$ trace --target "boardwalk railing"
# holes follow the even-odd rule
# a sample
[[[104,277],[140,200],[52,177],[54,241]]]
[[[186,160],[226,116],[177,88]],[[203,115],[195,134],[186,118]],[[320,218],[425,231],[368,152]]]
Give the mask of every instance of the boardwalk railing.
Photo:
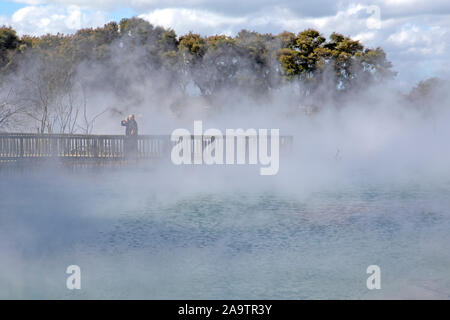
[[[13,160],[29,158],[44,158],[49,157],[68,158],[91,159],[119,159],[125,157],[125,146],[130,139],[127,137],[119,135],[92,135],[46,134],[18,134],[2,133],[0,136],[0,159],[5,160]],[[141,135],[134,139],[132,138],[137,144],[137,158],[155,158],[160,157],[165,153],[170,141],[169,136],[159,135],[150,135],[152,136]]]
[[[102,160],[114,160],[125,159],[131,154],[138,159],[153,159],[160,158],[167,155],[170,156],[170,151],[172,147],[176,142],[172,142],[169,135],[140,135],[136,137],[128,137],[121,135],[90,135],[68,134],[35,134],[13,133],[0,133],[0,161],[15,161],[23,159],[56,158],[79,160],[93,159]],[[214,137],[204,136],[191,136],[192,153],[197,152],[202,152],[206,146],[210,144],[214,141]],[[280,148],[283,149],[292,144],[292,137],[288,136],[280,137]]]

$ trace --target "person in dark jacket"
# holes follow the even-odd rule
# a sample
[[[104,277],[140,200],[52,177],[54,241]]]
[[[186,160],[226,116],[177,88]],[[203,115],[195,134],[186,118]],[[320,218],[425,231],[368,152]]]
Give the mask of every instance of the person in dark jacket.
[[[137,137],[138,133],[138,128],[137,123],[133,114],[132,114],[127,117],[127,119],[121,121],[121,125],[126,127],[126,129],[125,133],[126,137],[124,141],[124,145],[125,157],[130,158],[135,158],[137,157],[138,149]]]
[[[127,119],[123,120],[122,119],[121,125],[126,127],[126,133],[125,131],[126,136],[137,136],[138,132],[138,128],[137,123],[133,114],[130,114]]]

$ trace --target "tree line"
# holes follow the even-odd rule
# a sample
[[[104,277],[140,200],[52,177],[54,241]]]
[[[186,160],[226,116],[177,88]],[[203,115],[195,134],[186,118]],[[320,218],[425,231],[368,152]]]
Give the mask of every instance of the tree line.
[[[87,91],[102,90],[137,99],[134,84],[150,78],[158,80],[160,87],[155,93],[166,91],[183,98],[195,89],[202,96],[212,100],[221,93],[237,90],[257,99],[290,83],[298,84],[299,96],[319,99],[324,88],[331,95],[342,95],[349,91],[361,90],[375,83],[383,82],[395,76],[392,65],[381,48],[367,48],[358,41],[337,33],[332,33],[327,40],[318,30],[310,29],[295,33],[285,31],[277,35],[260,33],[242,30],[233,37],[224,35],[202,36],[192,32],[179,36],[173,30],[153,25],[142,19],[135,17],[121,20],[119,24],[111,22],[99,28],[82,29],[73,34],[49,34],[38,37],[25,35],[20,38],[12,27],[0,27],[0,128],[6,125],[16,113],[35,122],[37,132],[90,132],[96,118],[105,111],[100,110],[95,114],[90,113],[86,101]],[[89,77],[79,71],[81,66],[86,70],[91,70],[96,76]]]

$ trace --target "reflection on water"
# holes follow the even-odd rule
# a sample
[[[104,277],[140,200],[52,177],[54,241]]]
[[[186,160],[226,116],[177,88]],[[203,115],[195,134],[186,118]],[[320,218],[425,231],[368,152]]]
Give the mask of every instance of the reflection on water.
[[[125,191],[130,185],[98,182],[87,185],[75,181],[68,187],[60,180],[40,184],[32,181],[15,180],[0,185],[2,208],[0,219],[0,298],[245,298],[305,299],[328,298],[450,298],[450,191],[449,185],[443,183],[432,185],[405,184],[396,186],[355,184],[328,190],[320,190],[304,195],[267,189],[243,192],[231,188],[220,190],[199,190],[186,193],[164,191],[156,186],[145,188],[134,187],[131,192]],[[70,291],[65,288],[65,268],[71,264],[80,265],[82,273],[82,291]],[[380,265],[382,274],[382,290],[369,291],[366,287],[366,267],[373,264]]]

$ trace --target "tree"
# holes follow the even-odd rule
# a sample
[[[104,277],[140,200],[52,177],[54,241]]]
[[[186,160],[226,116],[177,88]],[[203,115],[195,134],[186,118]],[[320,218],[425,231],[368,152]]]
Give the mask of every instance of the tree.
[[[243,29],[236,37],[236,43],[241,49],[242,57],[239,70],[237,76],[237,81],[239,87],[250,91],[256,93],[256,96],[278,86],[278,82],[279,78],[277,73],[278,65],[273,63],[276,58],[276,53],[278,46],[276,37],[270,34],[261,34],[254,32],[249,32]]]
[[[24,69],[21,73],[18,80],[25,85],[17,89],[17,94],[23,104],[27,105],[25,112],[29,117],[35,121],[36,129],[39,133],[51,133],[54,131],[55,117],[57,113],[58,104],[62,101],[62,97],[70,91],[74,75],[74,66],[64,57],[56,55],[53,51],[49,51],[38,49],[23,65]]]
[[[371,49],[365,48],[359,41],[351,39],[340,34],[334,33],[330,36],[330,41],[325,45],[326,51],[323,51],[323,55],[333,60],[336,80],[339,89],[347,89],[359,87],[363,84],[365,85],[370,84],[376,81],[382,81],[394,76],[395,72],[391,71],[392,65],[386,58],[386,55],[381,48]]]
[[[283,47],[278,51],[278,58],[283,69],[285,80],[300,79],[306,88],[305,94],[309,94],[325,82],[324,77],[332,77],[333,86],[335,90],[349,90],[378,81],[382,81],[396,75],[391,69],[393,65],[386,59],[386,55],[381,48],[371,49],[366,48],[358,41],[337,33],[332,33],[328,42],[317,30],[309,29],[299,33],[297,36],[288,32],[284,32],[278,36]],[[327,71],[333,69],[331,74]]]
[[[10,63],[12,57],[16,52],[21,43],[21,42],[17,35],[15,30],[10,27],[4,26],[0,28],[0,70],[6,66]]]
[[[449,96],[448,92],[449,85],[448,81],[443,80],[439,78],[433,77],[425,80],[421,81],[414,87],[411,90],[407,96],[407,98],[410,102],[415,104],[419,106],[429,106],[433,104],[437,100],[443,101]]]
[[[168,106],[176,99],[184,99],[191,94],[190,85],[197,87],[202,96],[213,103],[214,98],[224,93],[244,92],[253,99],[265,99],[270,91],[275,90],[286,84],[293,84],[292,88],[299,88],[302,99],[306,97],[316,102],[328,95],[344,96],[344,92],[363,89],[369,84],[382,81],[395,75],[384,51],[380,48],[366,48],[358,41],[337,33],[331,34],[328,40],[317,30],[309,29],[296,33],[286,31],[277,35],[265,34],[243,30],[233,37],[222,35],[202,36],[192,32],[178,37],[173,30],[153,25],[144,19],[135,17],[128,19],[122,19],[119,24],[111,21],[102,27],[82,29],[73,34],[49,34],[38,37],[24,35],[19,39],[12,28],[0,27],[0,92],[14,92],[15,101],[2,104],[3,118],[12,119],[11,110],[17,110],[12,106],[25,106],[21,113],[26,115],[39,132],[72,132],[79,130],[90,133],[93,123],[91,115],[95,114],[85,102],[91,94],[107,93],[115,95],[117,102],[126,106],[109,106],[126,109],[130,105],[153,101],[166,101]],[[88,89],[80,94],[79,85]]]
[[[25,106],[20,104],[15,98],[15,92],[11,87],[0,99],[0,130],[9,128],[11,124],[11,119],[16,115],[22,112],[25,108]]]
[[[321,36],[318,31],[312,29],[308,29],[302,32],[301,32],[294,38],[290,35],[284,32],[281,36],[282,42],[288,46],[281,49],[278,55],[281,63],[287,76],[291,78],[298,75],[302,79],[312,78],[320,65],[322,57],[324,56],[323,51],[323,45],[325,42],[325,38]]]
[[[179,68],[182,81],[183,90],[189,81],[193,80],[203,94],[206,94],[206,90],[202,84],[203,82],[200,75],[202,67],[202,61],[207,49],[207,43],[205,39],[198,34],[190,33],[179,38],[178,49]]]

